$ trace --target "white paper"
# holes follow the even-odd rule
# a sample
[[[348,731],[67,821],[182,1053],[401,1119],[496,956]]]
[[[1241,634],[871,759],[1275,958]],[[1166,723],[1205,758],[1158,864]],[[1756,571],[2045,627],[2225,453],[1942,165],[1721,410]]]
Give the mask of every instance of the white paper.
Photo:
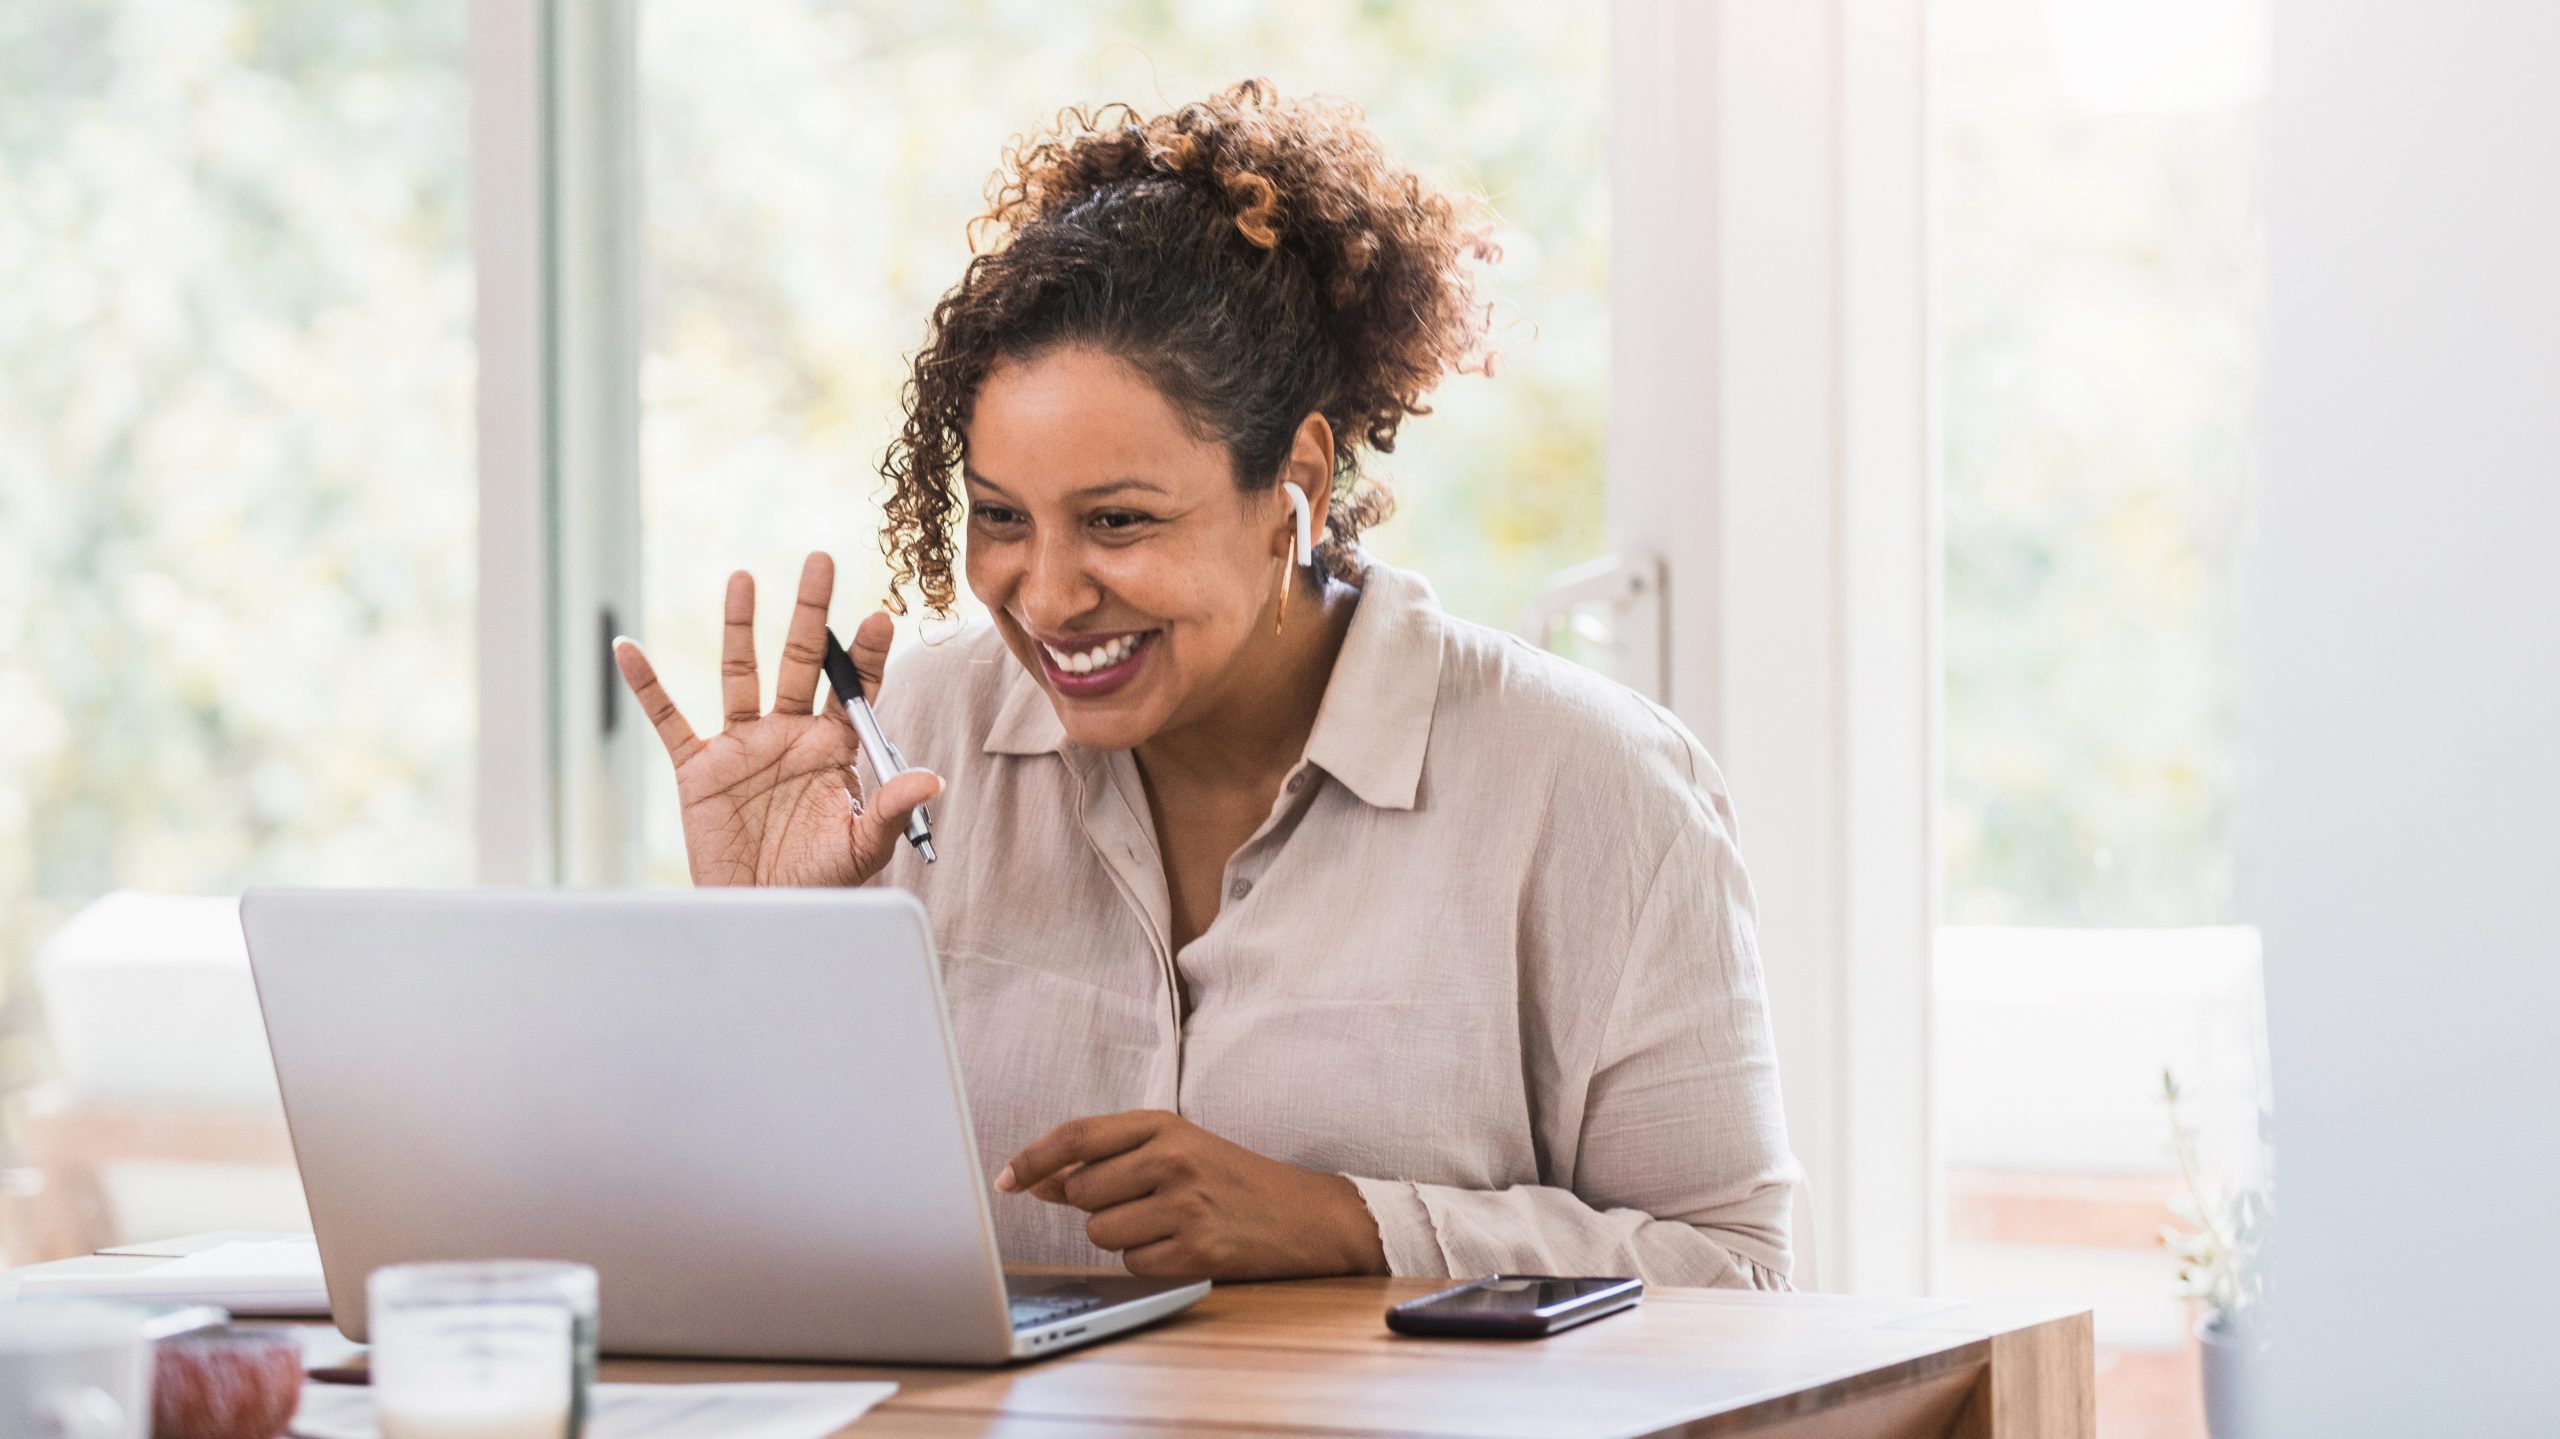
[[[586,1439],[820,1439],[853,1422],[896,1391],[895,1383],[780,1382],[709,1384],[596,1384],[591,1391]],[[380,1439],[372,1392],[367,1387],[308,1382],[288,1433],[296,1439]]]
[[[95,1251],[98,1255],[158,1258],[181,1258],[227,1242],[251,1240],[262,1241],[297,1240],[310,1243],[313,1237],[309,1231],[272,1231],[220,1230],[106,1247]]]
[[[197,1302],[214,1304],[241,1315],[328,1315],[329,1306],[316,1242],[308,1235],[288,1238],[235,1240],[142,1269],[119,1272],[28,1275],[20,1288],[25,1295],[81,1295],[144,1302]]]

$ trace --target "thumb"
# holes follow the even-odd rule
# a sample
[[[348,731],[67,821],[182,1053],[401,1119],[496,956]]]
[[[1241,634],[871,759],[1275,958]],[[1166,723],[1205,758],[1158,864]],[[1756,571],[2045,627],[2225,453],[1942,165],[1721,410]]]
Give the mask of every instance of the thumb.
[[[884,781],[875,793],[866,797],[864,808],[855,823],[870,830],[870,845],[881,846],[875,851],[886,858],[904,833],[909,817],[917,807],[937,797],[943,789],[943,782],[938,775],[926,770],[906,770]]]

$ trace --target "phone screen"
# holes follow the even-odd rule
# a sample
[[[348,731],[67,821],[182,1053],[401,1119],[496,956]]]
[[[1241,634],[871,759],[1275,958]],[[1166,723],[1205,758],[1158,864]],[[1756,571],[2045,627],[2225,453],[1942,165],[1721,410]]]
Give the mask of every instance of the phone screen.
[[[1435,1313],[1450,1315],[1517,1315],[1542,1313],[1609,1290],[1623,1288],[1628,1281],[1618,1278],[1524,1277],[1497,1277],[1433,1300],[1428,1307]]]

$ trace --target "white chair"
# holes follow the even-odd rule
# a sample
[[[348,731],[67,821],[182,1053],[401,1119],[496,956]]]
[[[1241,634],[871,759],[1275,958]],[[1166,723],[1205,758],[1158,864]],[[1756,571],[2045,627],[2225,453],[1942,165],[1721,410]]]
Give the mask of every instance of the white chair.
[[[55,1063],[53,1080],[19,1098],[17,1110],[27,1156],[42,1185],[24,1201],[20,1261],[85,1253],[107,1244],[192,1230],[306,1228],[298,1184],[233,897],[166,896],[119,890],[88,904],[45,941],[33,966]]]

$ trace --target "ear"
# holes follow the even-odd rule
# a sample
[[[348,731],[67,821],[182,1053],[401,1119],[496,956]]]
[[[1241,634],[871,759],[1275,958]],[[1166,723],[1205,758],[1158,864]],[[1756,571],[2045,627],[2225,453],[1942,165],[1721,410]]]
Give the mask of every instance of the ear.
[[[1333,431],[1321,412],[1310,412],[1301,422],[1293,436],[1291,448],[1279,476],[1279,481],[1297,484],[1306,495],[1310,506],[1310,530],[1316,544],[1323,544],[1333,487]],[[1278,495],[1284,513],[1279,552],[1285,555],[1294,526],[1285,494]],[[1312,563],[1312,555],[1301,555],[1300,564]]]

